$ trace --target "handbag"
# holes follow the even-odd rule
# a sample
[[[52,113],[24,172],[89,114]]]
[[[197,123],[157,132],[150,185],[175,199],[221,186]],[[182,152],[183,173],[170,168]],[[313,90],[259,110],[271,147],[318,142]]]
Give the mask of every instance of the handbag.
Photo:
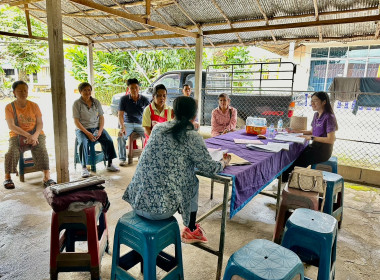
[[[23,153],[28,150],[31,150],[32,146],[32,145],[27,143],[27,139],[26,137],[22,135],[18,135],[17,137],[19,146],[19,150],[22,154]],[[11,103],[14,113],[14,117],[15,125],[19,127],[18,120],[16,112],[16,109],[14,103],[14,102]],[[34,134],[36,129],[35,128],[31,131],[27,131],[29,132],[27,133]]]
[[[321,207],[321,212],[323,211],[325,200],[325,194],[327,182],[323,179],[323,171],[319,170],[310,169],[296,166],[290,175],[288,183],[288,187],[302,190],[303,191],[310,191],[317,192],[323,195]]]

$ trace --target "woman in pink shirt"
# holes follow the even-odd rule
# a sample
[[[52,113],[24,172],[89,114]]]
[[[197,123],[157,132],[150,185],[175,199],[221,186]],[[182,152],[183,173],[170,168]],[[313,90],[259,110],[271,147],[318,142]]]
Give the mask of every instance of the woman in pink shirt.
[[[230,106],[230,99],[227,93],[223,93],[218,96],[219,102],[219,107],[213,110],[212,112],[211,125],[212,129],[211,133],[212,137],[213,137],[233,131],[236,129],[237,119],[237,110]]]

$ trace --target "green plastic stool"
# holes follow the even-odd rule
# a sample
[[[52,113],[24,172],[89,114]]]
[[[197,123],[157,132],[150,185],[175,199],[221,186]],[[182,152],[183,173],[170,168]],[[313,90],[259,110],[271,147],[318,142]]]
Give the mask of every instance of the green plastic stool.
[[[258,239],[252,241],[234,253],[230,258],[227,265],[223,279],[224,280],[230,280],[235,275],[252,280],[292,280],[295,276],[300,275],[300,279],[304,279],[304,270],[303,265],[299,257],[293,252],[285,248],[270,241],[262,239]]]
[[[149,220],[139,216],[133,211],[122,216],[118,222],[115,230],[113,252],[111,278],[112,280],[119,279],[136,279],[127,271],[137,264],[141,262],[141,270],[144,276],[144,280],[152,280],[157,278],[156,273],[156,265],[168,273],[162,279],[168,280],[173,279],[184,279],[183,270],[181,244],[180,233],[178,223],[174,217],[163,220]],[[175,257],[161,251],[171,244],[175,244]],[[120,257],[120,245],[123,244],[131,248],[133,250]]]

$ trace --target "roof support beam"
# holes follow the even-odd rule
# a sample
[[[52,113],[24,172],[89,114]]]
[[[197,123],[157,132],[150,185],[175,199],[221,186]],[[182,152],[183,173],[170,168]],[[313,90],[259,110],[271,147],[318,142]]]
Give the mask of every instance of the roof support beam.
[[[319,21],[319,11],[317,3],[317,0],[313,0],[314,9],[315,13],[315,20],[318,21]],[[318,26],[319,41],[323,42],[322,41],[323,39],[322,36],[322,27],[320,26]]]
[[[190,32],[184,29],[170,26],[157,22],[146,19],[142,17],[131,14],[102,5],[96,3],[92,1],[86,0],[70,0],[70,1],[89,7],[96,9],[100,11],[119,16],[132,21],[142,24],[150,25],[150,26],[163,29],[171,32],[189,37],[191,37],[195,38],[198,36],[196,33]]]
[[[368,16],[348,18],[334,19],[316,21],[306,22],[302,22],[287,24],[283,24],[263,26],[248,27],[240,28],[223,29],[219,30],[209,31],[203,31],[204,35],[223,34],[233,33],[238,32],[250,32],[270,30],[290,29],[294,28],[311,27],[315,26],[334,25],[338,24],[357,23],[361,22],[380,21],[380,15],[374,15],[372,16]]]
[[[29,37],[32,36],[31,24],[30,20],[29,11],[25,9],[25,14],[27,26],[28,32]],[[28,4],[24,4],[24,7],[27,8],[28,6]]]
[[[37,40],[48,41],[48,38],[44,37],[35,36],[31,36],[23,34],[12,33],[8,32],[0,31],[0,35],[14,37],[29,39]],[[73,41],[65,40],[62,41],[66,44],[70,44],[87,46],[87,44],[85,43]]]
[[[222,15],[226,21],[228,25],[232,28],[233,28],[231,21],[229,19],[225,13],[219,6],[215,0],[211,0],[211,1],[216,8]],[[244,45],[244,44],[239,34],[236,32],[235,34],[238,39],[239,43],[243,45]]]
[[[94,41],[94,43],[121,42],[139,41],[144,40],[158,40],[174,38],[181,38],[185,36],[174,34],[168,34],[166,35],[160,35],[146,36],[136,37],[120,38],[106,39],[102,40],[98,40]]]
[[[260,3],[259,0],[255,0],[256,2],[256,4],[259,10],[263,16],[266,22],[266,25],[269,25],[269,20]],[[271,35],[274,42],[276,42],[276,37],[274,35],[273,31],[269,31]]]
[[[146,20],[150,20],[151,12],[151,2],[150,0],[146,0],[146,5],[145,3],[146,9]]]

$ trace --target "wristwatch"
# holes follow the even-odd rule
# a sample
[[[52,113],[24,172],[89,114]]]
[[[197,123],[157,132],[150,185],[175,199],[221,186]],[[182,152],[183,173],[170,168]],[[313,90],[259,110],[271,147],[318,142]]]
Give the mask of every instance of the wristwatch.
[[[311,140],[313,141],[314,140],[314,136],[311,136]]]

